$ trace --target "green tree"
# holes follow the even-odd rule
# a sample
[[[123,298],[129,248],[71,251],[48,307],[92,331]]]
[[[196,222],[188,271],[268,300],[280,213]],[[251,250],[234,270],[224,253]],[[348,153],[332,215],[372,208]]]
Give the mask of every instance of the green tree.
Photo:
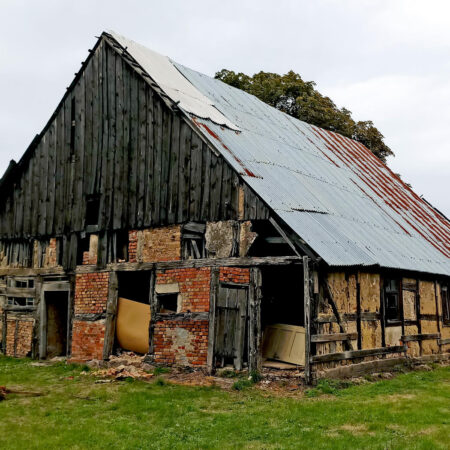
[[[372,151],[377,157],[386,162],[386,157],[393,154],[392,150],[384,143],[384,137],[371,121],[355,121],[351,115],[351,111],[345,108],[338,108],[330,98],[323,95],[315,89],[315,83],[310,81],[305,82],[300,75],[292,71],[283,75],[261,71],[251,77],[245,74],[224,69],[216,73],[215,78],[235,87],[254,95],[264,102],[294,117],[306,122],[359,141]]]

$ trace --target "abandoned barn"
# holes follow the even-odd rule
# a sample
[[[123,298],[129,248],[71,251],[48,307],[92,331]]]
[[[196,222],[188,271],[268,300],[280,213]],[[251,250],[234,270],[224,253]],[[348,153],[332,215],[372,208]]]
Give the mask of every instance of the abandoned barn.
[[[105,359],[122,348],[144,354],[157,365],[193,366],[210,370],[229,365],[239,369],[259,370],[264,364],[281,362],[303,367],[307,381],[319,371],[348,370],[354,366],[374,371],[411,358],[444,359],[450,355],[450,221],[408,187],[362,144],[297,120],[232,87],[187,68],[113,32],[102,34],[42,132],[38,134],[18,163],[12,162],[0,182],[0,339],[3,353],[19,357],[48,358],[64,355],[74,361]]]

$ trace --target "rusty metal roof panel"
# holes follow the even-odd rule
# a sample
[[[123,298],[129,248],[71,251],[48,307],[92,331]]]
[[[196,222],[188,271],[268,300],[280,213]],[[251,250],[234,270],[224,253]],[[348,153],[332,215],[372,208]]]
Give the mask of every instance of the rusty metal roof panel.
[[[450,223],[420,198],[367,149],[355,141],[310,125],[293,118],[265,104],[253,96],[183,66],[173,63],[183,75],[219,109],[226,117],[241,129],[238,133],[204,119],[195,119],[195,123],[215,143],[217,148],[249,184],[276,213],[331,266],[379,266],[439,274],[450,275]]]
[[[114,38],[127,44],[128,50],[171,99],[192,118],[193,122],[244,179],[279,216],[331,266],[378,266],[450,275],[450,222],[415,194],[367,149],[355,141],[301,122],[265,104],[253,96],[171,61],[115,34]]]

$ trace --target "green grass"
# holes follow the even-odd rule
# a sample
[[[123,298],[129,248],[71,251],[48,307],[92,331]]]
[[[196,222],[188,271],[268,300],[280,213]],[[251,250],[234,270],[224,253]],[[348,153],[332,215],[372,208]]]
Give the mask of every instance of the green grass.
[[[126,381],[95,385],[93,377],[80,366],[59,364],[52,366],[31,366],[29,361],[0,357],[0,385],[31,391],[41,391],[48,394],[40,397],[27,397],[12,395],[5,401],[0,403],[0,448],[44,448],[49,449],[72,448],[80,449],[89,448],[269,448],[415,448],[420,449],[449,448],[450,424],[450,368],[438,368],[429,372],[413,372],[400,375],[394,379],[358,385],[323,381],[302,398],[289,398],[277,396],[252,387],[239,391],[226,391],[215,388],[179,386],[157,380],[150,383]]]

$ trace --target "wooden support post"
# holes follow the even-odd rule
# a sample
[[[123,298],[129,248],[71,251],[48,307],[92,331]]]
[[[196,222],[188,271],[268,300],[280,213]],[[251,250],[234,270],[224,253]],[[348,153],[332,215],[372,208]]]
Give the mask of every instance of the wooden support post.
[[[116,272],[111,272],[109,277],[109,281],[108,298],[106,312],[107,315],[106,319],[105,340],[104,338],[103,358],[104,360],[108,359],[111,354],[113,350],[115,334],[116,322],[117,311],[118,295],[118,276]]]
[[[303,259],[303,267],[304,289],[304,315],[305,337],[305,382],[307,385],[311,384],[312,378],[311,368],[310,361],[311,337],[310,328],[310,321],[311,317],[310,312],[311,307],[310,288],[309,258],[306,255]]]
[[[214,358],[215,336],[216,309],[216,305],[218,289],[219,281],[219,268],[215,268],[211,270],[210,287],[210,294],[209,317],[208,346],[207,355],[207,364],[208,372],[212,373],[214,369]]]
[[[261,307],[262,295],[261,291],[262,279],[261,270],[257,268],[252,268],[250,274],[249,305],[248,304],[249,326],[249,344],[248,348],[249,362],[249,371],[260,371],[262,363],[261,345],[262,341],[261,318]]]
[[[157,313],[157,297],[155,291],[156,277],[156,273],[153,269],[150,274],[149,287],[149,295],[150,313],[149,336],[149,355],[154,356],[154,333],[156,321]]]
[[[2,352],[5,356],[6,352],[6,344],[7,328],[6,330],[7,324],[7,312],[5,309],[3,312],[2,337]]]
[[[362,340],[361,319],[361,296],[360,281],[359,272],[357,272],[356,275],[356,290],[357,312],[357,324],[356,322],[357,330],[357,346],[358,350],[362,350]]]

